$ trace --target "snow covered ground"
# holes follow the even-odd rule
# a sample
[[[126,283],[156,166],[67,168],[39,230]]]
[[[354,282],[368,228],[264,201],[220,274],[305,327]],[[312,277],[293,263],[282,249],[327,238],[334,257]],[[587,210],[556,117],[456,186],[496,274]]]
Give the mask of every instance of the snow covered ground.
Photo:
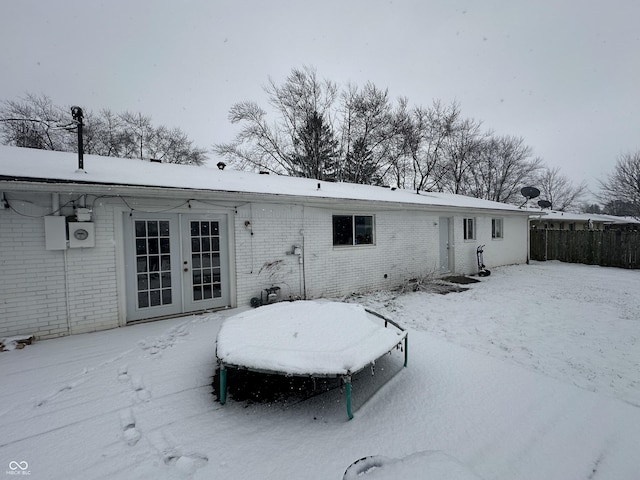
[[[640,479],[640,272],[550,262],[499,268],[465,292],[447,294],[379,292],[351,298],[409,327],[409,367],[402,368],[403,356],[393,354],[377,364],[375,377],[367,369],[354,385],[354,419],[347,422],[342,391],[337,388],[305,400],[258,403],[229,399],[225,407],[218,404],[211,392],[215,337],[223,319],[238,311],[183,317],[103,332],[37,342],[21,350],[0,353],[0,475],[48,479],[271,479],[294,478],[339,480],[353,462],[368,455],[387,460],[361,478],[394,478],[394,472],[422,475],[451,467],[449,478],[518,479]]]

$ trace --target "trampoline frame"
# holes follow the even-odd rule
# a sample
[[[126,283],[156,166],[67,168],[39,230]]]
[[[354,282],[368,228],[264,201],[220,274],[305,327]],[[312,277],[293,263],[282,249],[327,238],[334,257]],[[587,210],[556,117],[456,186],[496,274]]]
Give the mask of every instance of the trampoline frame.
[[[398,342],[393,345],[389,350],[375,358],[358,370],[342,373],[302,374],[293,374],[289,372],[253,368],[224,362],[219,358],[216,350],[216,356],[217,366],[219,373],[219,402],[222,406],[226,403],[227,391],[227,369],[232,368],[259,373],[279,375],[293,377],[318,378],[342,378],[345,385],[347,415],[350,421],[354,417],[352,409],[352,376],[358,373],[374,363],[380,358],[398,348],[402,348],[404,342],[404,362],[403,367],[408,367],[408,331],[395,322],[376,312],[365,308],[366,312],[383,320],[385,329],[390,324],[401,332],[398,338]]]

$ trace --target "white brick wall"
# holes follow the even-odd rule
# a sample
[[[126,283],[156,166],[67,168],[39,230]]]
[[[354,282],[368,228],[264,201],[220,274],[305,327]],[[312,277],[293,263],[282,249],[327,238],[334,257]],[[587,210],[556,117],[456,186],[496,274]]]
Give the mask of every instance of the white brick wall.
[[[0,210],[0,336],[32,334],[39,338],[46,338],[110,328],[118,326],[118,316],[116,299],[113,218],[109,208],[101,208],[94,217],[97,226],[96,247],[90,248],[49,251],[45,250],[44,216],[52,211],[50,194],[12,194],[12,206],[23,215],[10,210]],[[68,272],[65,276],[65,254]],[[70,198],[62,197],[61,205]],[[71,214],[70,210],[66,208],[65,214]]]
[[[192,201],[192,210],[180,200],[136,199],[128,198],[128,204],[140,210],[178,207],[176,213],[223,211],[232,218],[235,259],[229,266],[236,275],[236,298],[238,307],[246,305],[266,287],[280,286],[282,298],[302,298],[306,292],[307,298],[344,296],[351,293],[396,287],[411,278],[436,274],[439,270],[439,217],[437,213],[397,210],[370,210],[340,206],[322,208],[306,206],[263,203],[245,203],[235,208],[225,208],[222,200],[217,204]],[[24,216],[7,209],[0,209],[0,336],[31,334],[44,338],[118,327],[124,299],[118,299],[118,282],[123,280],[123,265],[118,265],[116,227],[121,221],[121,200],[105,198],[95,201],[93,217],[96,227],[96,247],[47,252],[45,245],[43,216],[51,212],[51,194],[12,193],[12,203]],[[462,230],[462,215],[452,216],[454,273],[473,273],[477,271],[476,246],[485,243],[485,264],[489,267],[526,261],[527,218],[513,215],[502,215],[504,230],[504,239],[491,239],[491,215],[476,215],[477,240],[464,242]],[[374,215],[375,219],[375,246],[333,247],[332,214]],[[294,245],[303,248],[304,265],[291,253]],[[61,195],[60,202],[63,206],[72,197]],[[71,207],[65,207],[62,215],[71,215]]]
[[[484,264],[489,269],[496,266],[514,264],[525,263],[527,258],[527,235],[528,221],[526,217],[517,215],[459,215],[454,218],[455,262],[455,272],[462,274],[472,274],[477,272],[477,247],[484,244]],[[475,218],[476,238],[473,240],[464,240],[463,231],[463,218]],[[504,234],[502,239],[493,239],[491,229],[491,218],[502,218]]]
[[[354,209],[287,206],[254,203],[238,209],[236,220],[236,254],[238,277],[238,305],[247,305],[252,297],[258,297],[263,289],[275,285],[281,287],[282,297],[302,297],[304,292],[301,266],[296,256],[285,254],[294,245],[304,246],[304,266],[307,298],[334,297],[358,292],[395,287],[412,278],[437,274],[440,264],[438,214],[413,211],[370,211]],[[463,239],[462,215],[452,216],[453,227],[452,252],[454,259],[454,273],[472,274],[477,272],[476,247],[485,243],[485,263],[487,267],[526,262],[527,222],[525,217],[510,215],[500,216],[476,215],[476,240],[467,241]],[[351,214],[374,215],[376,239],[374,246],[334,247],[332,243],[332,214]],[[491,218],[503,218],[504,239],[491,239]]]

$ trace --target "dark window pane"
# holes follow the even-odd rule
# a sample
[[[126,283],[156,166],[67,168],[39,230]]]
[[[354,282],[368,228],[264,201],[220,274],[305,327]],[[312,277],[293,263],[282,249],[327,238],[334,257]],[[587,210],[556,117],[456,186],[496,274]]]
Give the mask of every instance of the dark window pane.
[[[158,238],[149,238],[148,241],[148,253],[151,254],[158,254],[159,252],[159,247]]]
[[[158,273],[151,273],[149,276],[149,281],[150,289],[159,289],[160,287],[160,274]]]
[[[199,222],[193,221],[191,223],[191,236],[198,236],[200,235]]]
[[[138,307],[141,308],[145,308],[149,306],[148,291],[143,291],[145,292],[139,292],[138,295]]]
[[[192,254],[192,268],[200,268],[202,264],[201,263],[201,258],[200,254]]]
[[[138,291],[146,290],[149,288],[148,279],[148,275],[146,274],[138,274],[137,277]]]
[[[147,253],[147,251],[146,247],[147,243],[145,239],[136,239],[136,254],[139,255],[143,255]]]
[[[202,250],[203,252],[207,252],[211,251],[210,239],[211,238],[206,237],[202,238]]]
[[[169,287],[172,285],[171,280],[171,274],[170,272],[166,272],[161,274],[162,287],[165,288]]]
[[[209,230],[210,223],[208,222],[202,222],[201,225],[201,235],[204,236],[209,236],[209,234],[210,228]]]
[[[206,254],[202,254],[202,267],[210,267],[211,265],[211,254],[207,253]]]
[[[160,252],[163,253],[170,253],[170,242],[169,238],[161,238],[160,241]]]
[[[156,272],[160,271],[160,257],[158,256],[150,256],[149,259],[149,271],[152,272]]]
[[[146,237],[146,222],[142,221],[135,221],[135,236],[138,237]]]
[[[219,223],[217,222],[211,222],[211,235],[219,235]]]
[[[213,296],[214,298],[218,298],[222,296],[221,293],[221,286],[219,285],[214,285],[213,288]]]
[[[208,284],[211,283],[212,279],[212,274],[210,269],[206,269],[204,270],[203,271],[203,282],[204,284]]]
[[[159,223],[159,227],[160,231],[159,232],[161,236],[165,237],[169,236],[170,230],[170,225],[169,221],[160,221]]]
[[[161,258],[161,270],[163,271],[167,271],[171,269],[170,255],[162,255]]]
[[[215,269],[213,269],[212,282],[216,283],[220,283],[221,281],[221,272],[219,268]]]
[[[199,270],[193,270],[192,273],[192,281],[193,285],[201,285],[202,283],[202,278],[201,271]]]
[[[206,299],[211,299],[212,297],[212,289],[211,285],[205,285],[203,288],[203,298]]]
[[[171,304],[172,302],[171,290],[169,289],[163,289],[162,292],[162,304],[165,305]]]
[[[146,257],[140,257],[136,259],[136,269],[137,273],[147,272],[147,261]]]
[[[220,254],[218,253],[213,253],[212,256],[212,262],[211,266],[214,267],[219,267],[220,265]]]
[[[200,252],[200,242],[198,238],[192,238],[191,243],[192,252]]]
[[[150,292],[150,305],[153,306],[157,306],[161,305],[160,292],[160,290],[154,290]]]
[[[353,245],[352,220],[352,216],[333,215],[333,245]]]
[[[211,239],[211,251],[219,251],[220,249],[219,238],[215,237],[214,237],[212,238]]]
[[[154,221],[149,221],[147,225],[148,231],[148,237],[157,237],[158,235],[158,222]]]
[[[355,223],[356,243],[357,245],[366,244],[373,244],[373,216],[355,216]]]
[[[198,286],[193,288],[193,297],[194,301],[201,300],[202,298],[202,287]]]

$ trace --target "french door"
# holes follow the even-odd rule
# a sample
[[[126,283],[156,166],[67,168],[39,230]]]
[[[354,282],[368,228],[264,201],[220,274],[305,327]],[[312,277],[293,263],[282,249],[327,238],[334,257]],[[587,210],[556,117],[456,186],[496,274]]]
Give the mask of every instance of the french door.
[[[133,212],[124,216],[126,293],[127,301],[127,321],[144,319],[228,306],[230,302],[228,244],[226,215],[171,214],[150,214]]]

